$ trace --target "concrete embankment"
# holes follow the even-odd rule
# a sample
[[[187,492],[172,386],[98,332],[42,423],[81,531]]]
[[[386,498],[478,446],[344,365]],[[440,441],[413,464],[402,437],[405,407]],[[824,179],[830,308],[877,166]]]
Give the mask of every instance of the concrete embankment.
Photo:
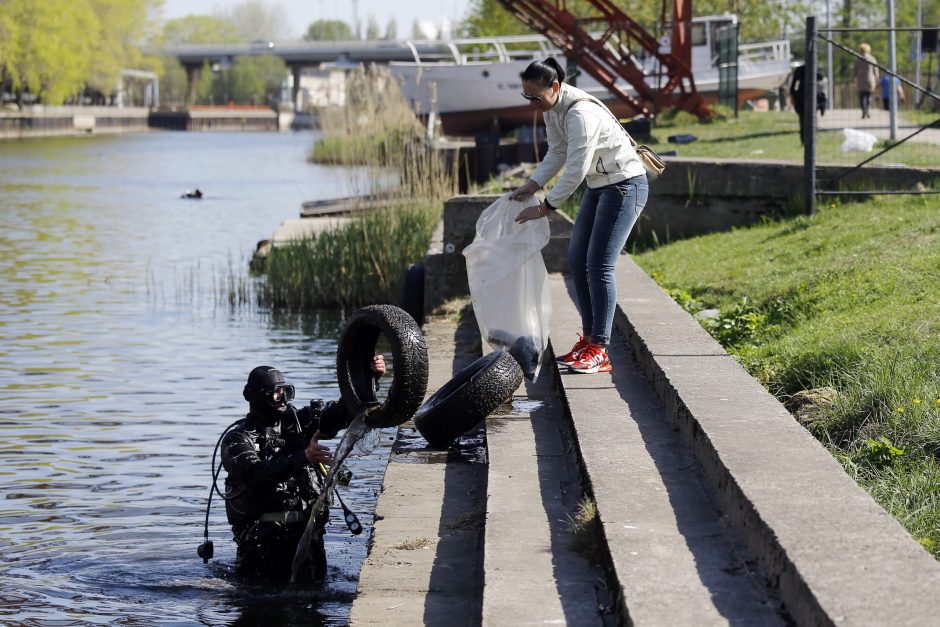
[[[146,131],[152,129],[191,131],[265,131],[278,130],[284,123],[289,129],[294,118],[285,118],[269,107],[193,107],[177,111],[152,110],[145,107],[84,107],[70,106],[54,107],[37,105],[25,108],[21,111],[0,111],[0,139],[16,139],[42,137],[87,135]]]
[[[27,108],[22,111],[0,111],[0,139],[14,139],[59,136],[70,136],[96,134],[108,134],[145,131],[149,128],[148,123],[149,109],[142,107],[119,108],[115,107],[58,107],[36,106]]]
[[[612,351],[613,374],[588,376],[559,373],[549,360],[538,383],[516,391],[511,409],[486,419],[487,466],[474,466],[483,475],[470,481],[451,467],[465,443],[449,451],[446,464],[427,464],[418,472],[392,461],[378,502],[379,519],[352,612],[352,623],[517,625],[521,624],[774,625],[925,625],[939,616],[940,565],[844,473],[840,465],[681,308],[625,256],[618,266],[619,297]],[[451,296],[460,289],[461,246],[447,247],[452,230],[445,222],[428,259],[427,296],[439,299],[444,282]],[[552,347],[566,351],[580,325],[570,287],[563,273],[551,276],[553,300]],[[597,503],[596,553],[573,553],[565,520],[583,496]],[[458,369],[452,333],[428,326],[433,391]],[[484,510],[485,517],[475,541],[452,545],[455,512]],[[491,199],[463,202],[463,221],[470,224]],[[398,439],[415,447],[415,434],[403,428]],[[447,498],[474,497],[455,510]],[[549,268],[565,265],[546,248]],[[434,267],[451,272],[446,281],[432,275]]]

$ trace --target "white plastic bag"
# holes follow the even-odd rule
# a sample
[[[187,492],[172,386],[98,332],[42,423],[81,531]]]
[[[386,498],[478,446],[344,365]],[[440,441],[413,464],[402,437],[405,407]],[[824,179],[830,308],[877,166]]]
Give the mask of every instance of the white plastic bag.
[[[483,338],[494,350],[507,349],[519,363],[526,377],[532,381],[538,376],[542,355],[547,346],[551,313],[551,299],[547,272],[540,251],[549,242],[550,234],[548,219],[535,219],[518,225],[514,219],[524,208],[538,202],[535,198],[526,203],[510,200],[507,193],[483,211],[476,225],[476,238],[464,251],[473,309]]]
[[[850,128],[843,128],[845,139],[840,149],[843,153],[852,151],[871,152],[875,143],[877,142],[877,138],[873,135],[868,133]]]

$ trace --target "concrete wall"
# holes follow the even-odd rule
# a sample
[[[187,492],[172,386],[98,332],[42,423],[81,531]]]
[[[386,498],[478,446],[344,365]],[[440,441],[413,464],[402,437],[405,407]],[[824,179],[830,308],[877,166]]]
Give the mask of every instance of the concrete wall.
[[[631,241],[664,242],[755,224],[762,220],[800,212],[803,184],[803,165],[790,162],[743,162],[725,159],[701,159],[666,157],[667,169],[659,178],[651,182],[649,200],[631,236]],[[468,295],[468,286],[462,250],[474,240],[476,222],[482,211],[497,199],[498,195],[456,196],[445,203],[442,226],[437,233],[426,258],[425,308],[428,313],[448,299]],[[929,185],[940,179],[940,169],[881,167],[866,166],[862,172],[865,189],[914,189],[918,184]],[[549,272],[567,271],[566,251],[572,223],[563,213],[553,212],[550,216],[552,239],[542,252]],[[846,171],[847,167],[824,166],[818,169],[818,179],[825,180]],[[859,174],[852,174],[844,180],[846,185],[859,185]]]
[[[645,242],[655,241],[664,242],[754,224],[766,217],[773,217],[802,212],[803,164],[788,162],[743,162],[734,160],[666,157],[667,169],[650,187],[650,199],[635,229],[633,237]],[[866,166],[862,172],[850,175],[843,181],[846,186],[858,186],[862,176],[865,189],[914,189],[918,183],[928,185],[940,179],[940,169],[881,167]],[[849,169],[841,166],[821,166],[816,174],[821,184]]]
[[[119,108],[115,107],[56,107],[34,106],[21,111],[0,111],[0,139],[16,139],[34,137],[65,136],[144,131],[148,130],[148,121],[149,109],[142,107]]]

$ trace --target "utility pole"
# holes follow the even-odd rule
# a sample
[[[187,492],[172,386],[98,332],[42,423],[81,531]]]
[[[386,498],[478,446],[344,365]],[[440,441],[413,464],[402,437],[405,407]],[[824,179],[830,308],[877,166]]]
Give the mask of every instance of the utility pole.
[[[361,35],[360,30],[358,14],[358,4],[359,0],[352,0],[353,12],[353,26],[354,34],[356,39],[361,39]]]
[[[894,11],[894,0],[887,0],[888,31],[889,39],[888,43],[889,67],[891,74],[888,78],[889,98],[890,139],[895,142],[897,138],[897,85],[895,75],[897,73],[896,54],[895,16]]]

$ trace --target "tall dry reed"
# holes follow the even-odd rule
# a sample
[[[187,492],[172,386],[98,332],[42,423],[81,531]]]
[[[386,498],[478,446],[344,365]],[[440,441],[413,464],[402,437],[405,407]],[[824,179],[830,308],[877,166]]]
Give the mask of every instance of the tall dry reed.
[[[374,66],[348,75],[345,107],[321,114],[324,137],[315,144],[311,161],[367,167],[366,189],[351,188],[380,208],[359,211],[355,220],[344,227],[274,248],[267,258],[267,278],[259,297],[263,304],[285,308],[353,307],[374,303],[399,303],[404,275],[409,265],[422,259],[440,218],[443,201],[456,192],[456,169],[426,139],[424,129],[405,101],[387,69]]]

